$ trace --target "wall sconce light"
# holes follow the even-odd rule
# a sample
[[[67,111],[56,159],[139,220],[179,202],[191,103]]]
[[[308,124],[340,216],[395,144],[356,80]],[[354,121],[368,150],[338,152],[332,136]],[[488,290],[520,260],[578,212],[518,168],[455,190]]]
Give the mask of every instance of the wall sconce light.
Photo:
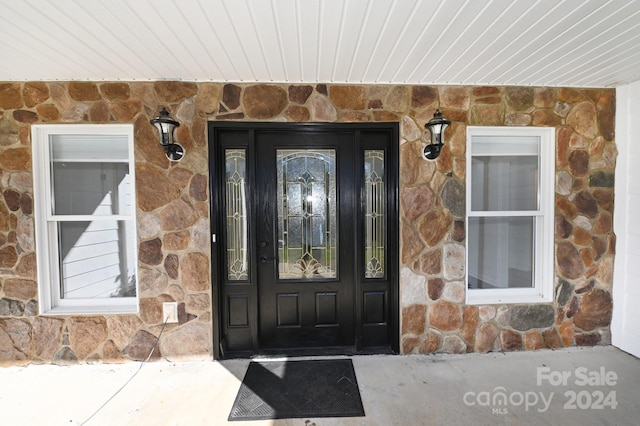
[[[441,115],[443,114],[437,109],[432,119],[425,125],[431,133],[431,144],[426,145],[424,149],[423,154],[426,159],[433,160],[438,157],[444,144],[444,133],[447,126],[452,123]]]
[[[182,146],[174,142],[174,132],[175,128],[180,126],[180,123],[170,117],[168,112],[164,106],[158,117],[150,119],[150,123],[154,125],[158,130],[160,135],[160,143],[163,148],[168,159],[172,161],[179,161],[184,155],[184,150]]]

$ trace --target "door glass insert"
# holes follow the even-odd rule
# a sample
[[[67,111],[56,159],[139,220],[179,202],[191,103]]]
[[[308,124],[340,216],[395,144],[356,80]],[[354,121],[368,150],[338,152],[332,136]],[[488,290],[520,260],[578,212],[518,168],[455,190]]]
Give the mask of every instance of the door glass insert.
[[[278,279],[331,279],[337,277],[336,170],[336,154],[334,149],[320,150],[300,150],[282,149],[277,151],[277,194],[278,216]]]
[[[230,281],[247,280],[249,270],[248,261],[247,204],[246,181],[246,153],[244,149],[227,149],[225,153],[225,163],[226,171],[225,175],[226,193],[226,217],[227,251],[227,276]]]
[[[365,208],[364,214],[365,222],[365,278],[384,278],[385,274],[384,267],[385,245],[385,200],[386,198],[384,176],[384,150],[365,150],[364,166]]]

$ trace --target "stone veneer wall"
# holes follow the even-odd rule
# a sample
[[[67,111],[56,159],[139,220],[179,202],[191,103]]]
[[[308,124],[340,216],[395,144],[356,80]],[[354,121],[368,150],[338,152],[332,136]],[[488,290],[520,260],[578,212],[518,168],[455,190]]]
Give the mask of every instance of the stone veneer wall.
[[[161,82],[0,82],[0,312],[0,363],[144,360],[161,330],[161,302],[179,302],[179,324],[167,324],[153,358],[210,358],[212,353],[212,318],[209,250],[207,120],[322,121],[326,122],[391,121],[400,122],[401,230],[400,246],[401,344],[402,353],[481,352],[609,343],[612,273],[615,239],[612,232],[613,188],[616,149],[614,141],[615,90],[607,89],[500,87],[416,86],[298,84],[294,85]],[[109,123],[134,123],[138,203],[139,274],[140,314],[134,315],[47,317],[38,316],[34,242],[30,125],[36,123]],[[553,304],[469,306],[464,304],[465,125],[553,126],[557,135],[556,184],[556,274]],[[165,105],[181,123],[176,136],[188,153],[181,162],[170,164],[159,147],[155,130],[148,122]],[[437,162],[423,161],[421,154],[424,126],[438,106],[453,123],[447,131],[447,145]]]

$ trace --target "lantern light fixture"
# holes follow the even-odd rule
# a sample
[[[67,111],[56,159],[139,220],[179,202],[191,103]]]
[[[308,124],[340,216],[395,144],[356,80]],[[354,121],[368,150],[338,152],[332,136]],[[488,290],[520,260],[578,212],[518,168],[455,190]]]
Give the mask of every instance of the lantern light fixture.
[[[425,146],[423,154],[426,159],[433,160],[439,156],[443,146],[444,146],[444,133],[447,126],[451,124],[451,121],[446,119],[438,109],[437,109],[433,117],[425,126],[431,132],[431,143]]]
[[[163,107],[160,113],[157,117],[150,120],[150,123],[154,125],[157,128],[160,135],[160,143],[163,148],[168,159],[172,161],[179,161],[184,155],[184,148],[174,141],[174,134],[175,128],[180,126],[179,122],[171,118],[168,111]]]

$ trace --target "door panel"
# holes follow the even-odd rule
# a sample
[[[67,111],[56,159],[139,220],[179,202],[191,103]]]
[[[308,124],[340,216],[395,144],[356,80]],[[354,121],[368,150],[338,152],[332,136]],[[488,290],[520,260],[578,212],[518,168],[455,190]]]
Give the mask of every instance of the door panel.
[[[353,135],[348,132],[325,132],[321,134],[307,134],[288,131],[256,134],[256,189],[258,210],[257,215],[265,226],[256,230],[260,246],[257,252],[262,260],[258,265],[259,319],[260,346],[264,348],[342,346],[354,344],[354,269],[351,261],[341,262],[342,257],[354,251],[353,235],[340,229],[353,229],[353,202],[354,198],[353,169]]]
[[[255,354],[267,350],[276,350],[280,353],[326,353],[328,347],[344,348],[345,352],[398,351],[398,256],[397,153],[398,127],[396,123],[356,124],[321,124],[225,123],[209,122],[209,136],[214,145],[210,150],[212,223],[215,242],[212,246],[214,298],[219,314],[214,336],[217,357]]]

